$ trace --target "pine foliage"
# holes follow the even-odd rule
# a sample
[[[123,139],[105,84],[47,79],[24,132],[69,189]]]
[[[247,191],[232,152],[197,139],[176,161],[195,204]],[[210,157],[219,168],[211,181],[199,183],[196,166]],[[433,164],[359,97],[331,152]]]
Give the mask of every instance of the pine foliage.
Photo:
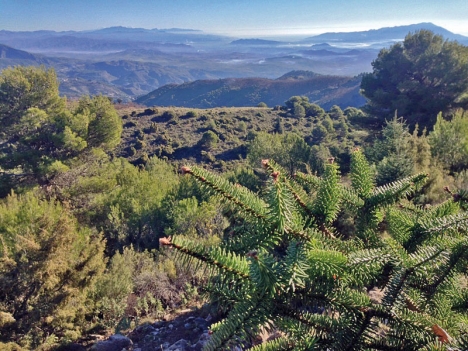
[[[264,199],[240,186],[229,183],[221,177],[196,167],[183,167],[183,171],[201,182],[205,187],[225,200],[236,217],[231,232],[241,233],[216,248],[207,248],[179,237],[161,239],[161,244],[177,250],[182,257],[197,260],[210,269],[213,278],[209,290],[213,302],[226,312],[226,317],[211,327],[213,334],[203,350],[223,350],[237,344],[247,345],[261,331],[275,332],[277,338],[251,348],[257,350],[465,350],[468,344],[468,291],[467,287],[468,251],[468,216],[461,208],[457,197],[435,207],[421,208],[411,204],[410,197],[426,181],[426,175],[418,174],[377,188],[371,167],[357,148],[351,155],[350,186],[342,182],[335,162],[331,158],[321,178],[300,173],[291,179],[285,170],[271,160],[263,160],[262,164],[269,177]],[[346,235],[340,233],[344,213],[353,218]]]

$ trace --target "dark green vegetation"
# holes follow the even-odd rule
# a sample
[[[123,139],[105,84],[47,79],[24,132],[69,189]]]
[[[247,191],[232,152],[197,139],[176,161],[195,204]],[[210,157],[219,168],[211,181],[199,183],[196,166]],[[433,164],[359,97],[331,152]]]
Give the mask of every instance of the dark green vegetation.
[[[179,108],[160,109],[147,109],[139,113],[135,111],[124,115],[123,141],[118,150],[119,155],[125,157],[135,164],[143,164],[153,155],[180,163],[191,162],[203,162],[209,167],[223,171],[235,168],[246,159],[253,165],[266,153],[271,154],[277,153],[284,154],[284,159],[294,159],[301,153],[305,153],[293,162],[304,170],[304,163],[313,162],[313,169],[321,172],[323,163],[329,157],[349,159],[349,151],[355,146],[363,144],[369,134],[353,122],[365,117],[360,110],[353,108],[341,110],[337,105],[326,111],[316,104],[311,104],[306,97],[294,96],[287,100],[286,106],[274,108],[217,108],[208,110]],[[208,135],[215,136],[217,142],[206,143]],[[297,152],[290,151],[297,148]]]
[[[1,175],[7,178],[32,178],[40,182],[67,168],[67,161],[92,149],[98,148],[107,151],[119,144],[122,129],[121,120],[113,108],[110,100],[102,96],[81,99],[72,109],[66,108],[66,101],[59,97],[57,79],[54,70],[45,71],[30,67],[18,67],[9,70],[5,70],[0,78],[0,121],[1,125],[0,166],[6,172]]]
[[[222,322],[212,325],[214,334],[206,349],[220,349],[230,343],[246,343],[262,328],[284,330],[276,341],[253,350],[299,349],[364,350],[465,350],[468,319],[467,304],[466,204],[468,184],[468,117],[464,109],[427,110],[427,131],[394,113],[384,123],[382,117],[353,107],[343,109],[335,105],[324,109],[304,96],[296,95],[269,109],[263,100],[257,107],[204,109],[169,107],[138,108],[100,96],[69,101],[59,96],[55,72],[44,68],[17,67],[4,70],[0,76],[0,344],[2,350],[52,350],[63,344],[99,333],[121,331],[188,306],[200,306],[211,297],[210,313]],[[192,260],[183,260],[175,251],[183,250],[214,269],[209,276]],[[160,250],[158,239],[175,250]],[[417,39],[419,32],[406,38]]]
[[[391,117],[397,110],[400,115],[404,116],[411,125],[419,124],[421,128],[434,125],[437,112],[442,112],[448,117],[456,108],[468,108],[468,48],[454,41],[448,41],[430,31],[422,30],[406,37],[403,43],[397,43],[389,49],[385,49],[380,52],[378,57],[373,63],[373,73],[363,75],[361,87],[363,95],[370,100],[367,110],[372,114],[380,117],[382,122]]]
[[[305,71],[293,71],[275,80],[256,78],[246,78],[211,80],[203,80],[177,85],[173,84],[164,86],[148,94],[137,99],[136,102],[149,106],[171,106],[171,105],[188,107],[205,108],[224,106],[234,107],[255,106],[262,102],[270,106],[280,105],[291,96],[298,95],[307,96],[310,100],[325,108],[329,108],[334,105],[338,105],[343,108],[350,106],[360,107],[366,102],[359,93],[361,78],[357,77],[327,76]]]

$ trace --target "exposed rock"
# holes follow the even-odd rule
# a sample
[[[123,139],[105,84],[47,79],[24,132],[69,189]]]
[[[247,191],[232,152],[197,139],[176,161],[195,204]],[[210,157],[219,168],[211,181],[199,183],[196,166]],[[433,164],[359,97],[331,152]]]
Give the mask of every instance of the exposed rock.
[[[138,326],[126,337],[118,334],[111,336],[108,340],[99,342],[92,347],[89,351],[121,351],[125,348],[125,351],[201,351],[211,337],[208,331],[209,325],[215,321],[209,313],[204,319],[201,311],[188,311],[175,317],[168,317],[164,320],[159,321]],[[241,347],[231,349],[237,351],[242,351]]]
[[[90,351],[117,351],[128,350],[133,344],[132,340],[125,336],[118,334],[113,335],[107,340],[99,342],[91,347]]]
[[[86,351],[86,348],[82,345],[74,343],[70,343],[70,344],[60,346],[56,351]]]
[[[190,349],[188,348],[192,349],[191,348],[186,340],[182,339],[171,345],[168,349],[167,347],[167,351],[184,351]]]

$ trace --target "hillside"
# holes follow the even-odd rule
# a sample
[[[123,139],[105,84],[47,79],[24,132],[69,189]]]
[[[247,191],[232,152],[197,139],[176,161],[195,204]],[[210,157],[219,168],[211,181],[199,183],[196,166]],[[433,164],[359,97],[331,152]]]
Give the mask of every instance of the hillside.
[[[204,108],[226,106],[238,107],[243,106],[255,106],[262,102],[270,106],[281,105],[290,97],[296,95],[307,96],[309,100],[326,108],[337,105],[343,108],[350,106],[358,107],[363,105],[365,101],[359,94],[360,77],[332,76],[318,74],[306,71],[293,71],[277,79],[253,78],[202,80],[180,84],[174,84],[166,85],[148,94],[137,99],[136,102],[149,106],[174,106]]]
[[[205,164],[208,168],[225,169],[233,169],[238,161],[246,157],[249,142],[258,132],[278,133],[278,123],[281,123],[281,133],[295,132],[313,144],[317,142],[311,139],[314,130],[326,118],[327,114],[313,117],[295,118],[292,113],[284,108],[244,107],[230,107],[203,109],[193,109],[177,107],[157,107],[146,109],[136,107],[132,104],[128,105],[116,105],[123,120],[123,128],[122,141],[116,151],[116,155],[126,158],[134,164],[145,163],[148,157],[155,156],[161,157],[177,163],[193,162]],[[343,117],[348,125],[349,134],[344,138],[337,136],[333,142],[339,141],[345,145],[362,145],[368,133],[361,130],[356,119]],[[207,149],[200,145],[202,139],[208,131],[215,133],[219,139],[216,145]],[[339,120],[335,119],[332,124],[339,130]],[[322,146],[328,145],[324,139]],[[330,110],[328,114],[334,115]]]
[[[24,51],[15,49],[6,45],[0,44],[0,59],[7,59],[28,60],[33,60],[33,61],[37,59],[34,55]]]

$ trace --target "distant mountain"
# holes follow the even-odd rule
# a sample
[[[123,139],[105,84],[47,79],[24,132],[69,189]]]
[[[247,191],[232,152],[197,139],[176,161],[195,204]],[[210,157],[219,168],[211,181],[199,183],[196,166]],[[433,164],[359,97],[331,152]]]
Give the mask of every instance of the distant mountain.
[[[278,78],[276,79],[279,80],[285,80],[289,79],[298,80],[305,80],[315,78],[322,75],[315,72],[309,71],[298,70],[294,70],[289,72]]]
[[[0,30],[0,69],[16,65],[43,65],[55,68],[61,84],[60,91],[72,99],[84,94],[102,94],[128,101],[168,84],[179,84],[201,80],[262,77],[264,80],[240,80],[236,83],[242,92],[247,91],[248,81],[254,85],[248,98],[241,94],[231,101],[236,92],[224,93],[230,91],[229,85],[222,87],[213,87],[213,82],[204,84],[198,83],[198,87],[211,91],[212,95],[196,98],[196,92],[191,91],[188,98],[176,101],[182,106],[240,105],[245,103],[251,106],[263,100],[270,105],[284,102],[280,90],[284,88],[287,94],[306,94],[313,100],[321,100],[323,96],[315,91],[334,90],[327,85],[331,78],[315,77],[302,73],[280,79],[273,79],[292,71],[311,71],[327,76],[353,76],[372,71],[371,64],[382,48],[404,38],[408,33],[425,27],[450,39],[463,40],[468,38],[454,34],[429,22],[413,25],[350,33],[327,33],[310,38],[304,42],[285,42],[252,38],[233,38],[208,34],[197,30],[180,28],[160,29],[113,27],[87,31],[50,31],[16,32]],[[325,82],[323,87],[315,87],[311,91],[305,86],[296,92],[291,86],[305,83],[309,79]],[[170,88],[180,94],[183,89],[191,90],[193,85]],[[262,91],[263,86],[274,90],[278,87],[278,92],[271,93]],[[166,96],[161,103],[173,104]],[[335,91],[343,91],[339,83]],[[291,80],[296,80],[295,84],[289,85]]]
[[[37,57],[36,56],[25,51],[15,49],[11,47],[1,44],[0,45],[0,59],[4,59],[23,60],[29,60],[36,61]]]
[[[257,39],[240,39],[238,40],[233,41],[229,44],[234,45],[253,45],[251,46],[262,45],[269,46],[282,44],[282,42],[278,41],[269,40]]]
[[[80,51],[99,51],[124,50],[132,48],[139,48],[143,47],[150,48],[156,44],[160,45],[168,43],[175,44],[189,44],[195,42],[201,45],[204,43],[228,43],[233,40],[230,38],[209,34],[197,30],[185,29],[151,29],[119,27],[112,27],[95,30],[83,31],[65,31],[61,32],[49,31],[14,32],[10,31],[0,30],[0,43],[17,48],[22,50],[41,53],[57,52]]]
[[[320,44],[315,44],[311,46],[311,48],[316,49],[325,49],[332,48],[332,46],[330,44],[326,43],[318,43]]]
[[[432,23],[420,23],[416,24],[391,27],[387,27],[373,30],[352,32],[329,32],[304,39],[303,42],[356,42],[360,43],[374,41],[402,41],[408,33],[423,29],[431,30],[433,32],[442,36],[447,39],[454,40],[464,43],[468,42],[468,37],[453,33],[440,26],[435,25]]]
[[[359,90],[361,78],[357,77],[333,76],[321,75],[311,72],[299,71],[293,71],[276,80],[260,78],[235,78],[212,80],[199,80],[187,83],[166,85],[148,94],[137,99],[136,102],[149,106],[173,106],[199,108],[205,108],[226,106],[231,107],[254,106],[263,101],[269,106],[282,105],[290,97],[296,95],[303,95],[308,97],[310,101],[320,104],[324,109],[336,104],[343,108],[350,106],[362,106],[365,102],[364,98],[359,94]]]

